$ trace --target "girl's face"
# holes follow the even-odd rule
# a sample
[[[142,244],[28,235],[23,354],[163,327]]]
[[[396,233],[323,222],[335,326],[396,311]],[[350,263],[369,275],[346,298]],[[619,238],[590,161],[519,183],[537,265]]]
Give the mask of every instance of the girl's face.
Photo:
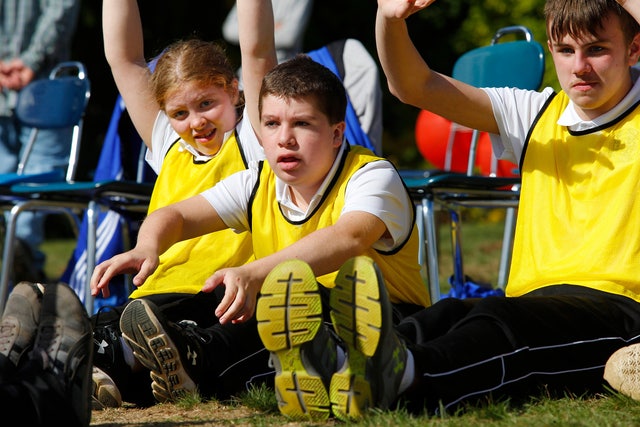
[[[179,88],[167,96],[165,111],[173,128],[183,140],[192,146],[200,153],[204,155],[215,155],[222,145],[224,133],[234,128],[237,120],[236,108],[237,96],[237,82],[234,82],[236,95],[232,96],[228,92],[219,86],[207,85],[197,82],[190,81],[182,84]]]
[[[270,95],[263,99],[261,122],[261,138],[267,161],[278,177],[290,185],[293,192],[292,196],[299,207],[304,208],[320,186],[332,166],[343,139],[345,122],[331,125],[326,115],[320,112],[313,99],[284,99]]]

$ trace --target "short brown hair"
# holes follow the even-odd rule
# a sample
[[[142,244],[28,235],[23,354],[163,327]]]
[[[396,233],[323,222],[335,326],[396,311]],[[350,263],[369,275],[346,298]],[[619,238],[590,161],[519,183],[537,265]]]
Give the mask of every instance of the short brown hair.
[[[544,9],[547,25],[547,32],[550,40],[557,41],[568,35],[575,39],[579,39],[586,35],[597,36],[598,31],[603,28],[603,20],[611,13],[619,18],[625,38],[629,43],[640,31],[640,26],[634,18],[614,0],[547,0]]]
[[[297,99],[311,97],[317,102],[316,106],[322,113],[326,115],[330,123],[334,124],[345,121],[346,107],[346,92],[340,79],[328,68],[316,62],[307,55],[299,54],[294,57],[278,65],[264,77],[260,93],[258,108],[261,116],[263,98],[269,95],[285,99]]]

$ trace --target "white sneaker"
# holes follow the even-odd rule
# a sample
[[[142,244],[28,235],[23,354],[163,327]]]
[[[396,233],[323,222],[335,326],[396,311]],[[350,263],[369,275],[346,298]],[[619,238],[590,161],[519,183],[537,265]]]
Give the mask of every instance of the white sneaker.
[[[640,343],[618,349],[609,359],[605,365],[604,378],[615,390],[636,400],[640,400]]]
[[[109,375],[96,366],[93,366],[92,375],[92,409],[97,409],[101,410],[107,408],[114,408],[122,406],[122,398],[118,388]]]

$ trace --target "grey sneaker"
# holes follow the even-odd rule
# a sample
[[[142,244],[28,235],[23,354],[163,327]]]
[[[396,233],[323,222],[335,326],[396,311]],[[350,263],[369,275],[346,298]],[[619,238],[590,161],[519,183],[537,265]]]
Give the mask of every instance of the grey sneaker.
[[[14,365],[18,366],[24,355],[28,354],[32,347],[38,325],[44,288],[43,284],[38,284],[24,281],[17,284],[8,297],[0,325],[0,353],[6,356]]]
[[[202,353],[200,345],[193,339],[182,333],[185,329],[179,325],[167,320],[156,305],[149,301],[140,298],[129,303],[124,310],[120,319],[120,328],[123,336],[132,349],[138,361],[151,371],[150,375],[152,380],[152,392],[158,402],[169,402],[174,401],[191,392],[197,391],[197,383],[192,379],[198,377],[192,374],[199,369],[202,362]]]
[[[604,379],[617,391],[636,400],[640,400],[640,343],[621,348],[612,354],[606,363],[604,373]]]
[[[336,343],[323,322],[321,297],[313,271],[305,262],[298,260],[288,260],[277,265],[269,274],[263,284],[260,297],[257,303],[256,315],[259,335],[266,349],[271,352],[271,360],[276,371],[275,382],[276,395],[281,413],[292,418],[327,419],[330,414],[330,403],[327,391],[331,376],[336,369]]]
[[[42,307],[38,329],[33,348],[30,354],[30,359],[42,362],[44,369],[54,374],[60,381],[66,394],[71,402],[78,421],[83,425],[89,425],[91,416],[91,375],[93,346],[92,342],[91,323],[83,305],[73,290],[65,284],[47,284],[42,301]]]
[[[122,406],[122,399],[120,391],[110,376],[99,368],[94,365],[92,372],[92,409],[101,410],[107,408],[114,408]]]
[[[391,307],[382,275],[371,258],[362,256],[349,259],[340,269],[330,295],[331,317],[338,336],[342,339],[347,347],[347,358],[344,365],[332,377],[330,387],[330,396],[333,415],[343,420],[355,420],[361,418],[368,408],[386,409],[395,402],[406,364],[407,352],[405,345],[393,331]]]

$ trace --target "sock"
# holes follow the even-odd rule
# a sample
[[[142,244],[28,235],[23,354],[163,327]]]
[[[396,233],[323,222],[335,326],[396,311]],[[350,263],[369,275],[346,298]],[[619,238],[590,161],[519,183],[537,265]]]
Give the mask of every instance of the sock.
[[[336,353],[337,365],[335,366],[342,367],[346,359],[346,353],[344,349],[340,346],[338,345],[336,349]]]
[[[139,364],[136,359],[131,348],[129,346],[124,338],[120,337],[121,344],[122,348],[123,357],[125,361],[125,362],[132,370]]]
[[[398,394],[400,394],[406,390],[411,386],[415,379],[415,368],[414,359],[411,351],[407,350],[407,356],[406,365],[401,382],[399,387]]]

